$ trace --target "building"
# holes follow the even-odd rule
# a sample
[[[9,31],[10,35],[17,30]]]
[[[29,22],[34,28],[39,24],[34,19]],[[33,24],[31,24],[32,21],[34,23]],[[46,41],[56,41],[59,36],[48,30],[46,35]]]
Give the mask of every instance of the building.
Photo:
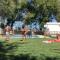
[[[45,29],[45,33],[52,35],[60,34],[60,22],[48,22],[44,25]]]

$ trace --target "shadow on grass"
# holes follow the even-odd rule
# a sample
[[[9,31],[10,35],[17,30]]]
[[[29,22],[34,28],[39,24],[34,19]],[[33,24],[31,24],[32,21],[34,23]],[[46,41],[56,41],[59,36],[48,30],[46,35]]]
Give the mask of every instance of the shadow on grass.
[[[7,60],[7,56],[3,54],[0,54],[0,60]]]
[[[31,57],[28,55],[23,55],[17,56],[9,55],[11,56],[1,55],[0,53],[0,60],[37,60],[36,57]]]
[[[0,42],[0,52],[5,53],[9,52],[10,50],[17,49],[18,44],[16,43],[9,43],[11,44],[4,42]]]
[[[0,52],[6,52],[6,49],[4,47],[3,42],[0,42]]]
[[[54,57],[47,57],[46,60],[60,60],[60,58]]]
[[[0,54],[0,60],[60,60],[60,58],[56,57],[50,57],[44,56],[46,57],[40,56],[39,58],[36,56],[31,56],[28,54],[23,54],[15,56],[13,55],[7,55],[9,56],[2,54]]]
[[[18,56],[14,56],[14,59],[12,60],[37,60],[36,57],[33,56],[31,57],[27,54],[24,55],[22,54]]]

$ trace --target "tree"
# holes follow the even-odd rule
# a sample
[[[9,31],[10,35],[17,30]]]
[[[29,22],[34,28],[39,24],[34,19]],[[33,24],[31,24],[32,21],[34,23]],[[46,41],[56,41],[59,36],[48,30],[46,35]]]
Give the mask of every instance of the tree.
[[[17,12],[19,8],[20,9],[22,5],[26,4],[26,1],[22,0],[1,0],[0,3],[0,16],[11,18],[15,18],[17,13],[16,10]]]
[[[60,9],[56,7],[58,6],[56,3],[57,0],[31,0],[31,4],[30,2],[29,4],[27,0],[0,0],[0,16],[6,17],[9,18],[16,19],[17,16],[19,12],[19,10],[26,7],[29,11],[26,18],[25,17],[26,21],[29,19],[29,22],[32,18],[36,19],[38,15],[40,16],[39,20],[40,22],[43,21],[41,22],[45,21],[46,18],[48,21],[49,16],[53,13],[54,15],[58,15],[57,12],[58,9]],[[32,13],[33,17],[30,17]],[[30,13],[30,14],[29,15],[29,13]]]
[[[4,17],[12,17],[14,13],[16,5],[15,7],[15,4],[13,0],[1,0],[0,3],[0,15]]]

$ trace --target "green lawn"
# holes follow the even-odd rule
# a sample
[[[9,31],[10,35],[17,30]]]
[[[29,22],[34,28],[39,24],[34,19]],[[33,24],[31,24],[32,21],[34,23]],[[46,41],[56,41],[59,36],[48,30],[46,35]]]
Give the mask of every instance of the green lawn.
[[[43,59],[45,55],[46,57],[55,57],[55,58],[59,58],[60,59],[59,57],[60,57],[60,43],[51,43],[51,44],[47,44],[42,42],[44,40],[48,40],[48,39],[39,39],[39,38],[35,38],[35,39],[33,39],[31,38],[31,39],[27,39],[24,42],[20,41],[21,39],[12,39],[11,42],[5,42],[3,40],[0,40],[1,42],[4,42],[4,45],[6,49],[7,47],[9,47],[9,46],[13,46],[13,48],[12,49],[8,49],[7,52],[5,53],[5,55],[14,55],[16,56],[21,54],[25,55],[25,54],[29,54],[30,56],[37,56],[37,57],[40,57],[43,56]],[[12,42],[12,43],[11,43]]]

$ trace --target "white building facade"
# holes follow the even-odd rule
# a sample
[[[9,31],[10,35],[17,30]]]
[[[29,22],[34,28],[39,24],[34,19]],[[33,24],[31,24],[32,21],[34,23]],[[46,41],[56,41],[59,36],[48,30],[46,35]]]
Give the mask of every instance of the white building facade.
[[[45,33],[50,34],[51,35],[52,33],[52,35],[59,34],[60,34],[60,22],[48,22],[44,25],[45,29]]]

